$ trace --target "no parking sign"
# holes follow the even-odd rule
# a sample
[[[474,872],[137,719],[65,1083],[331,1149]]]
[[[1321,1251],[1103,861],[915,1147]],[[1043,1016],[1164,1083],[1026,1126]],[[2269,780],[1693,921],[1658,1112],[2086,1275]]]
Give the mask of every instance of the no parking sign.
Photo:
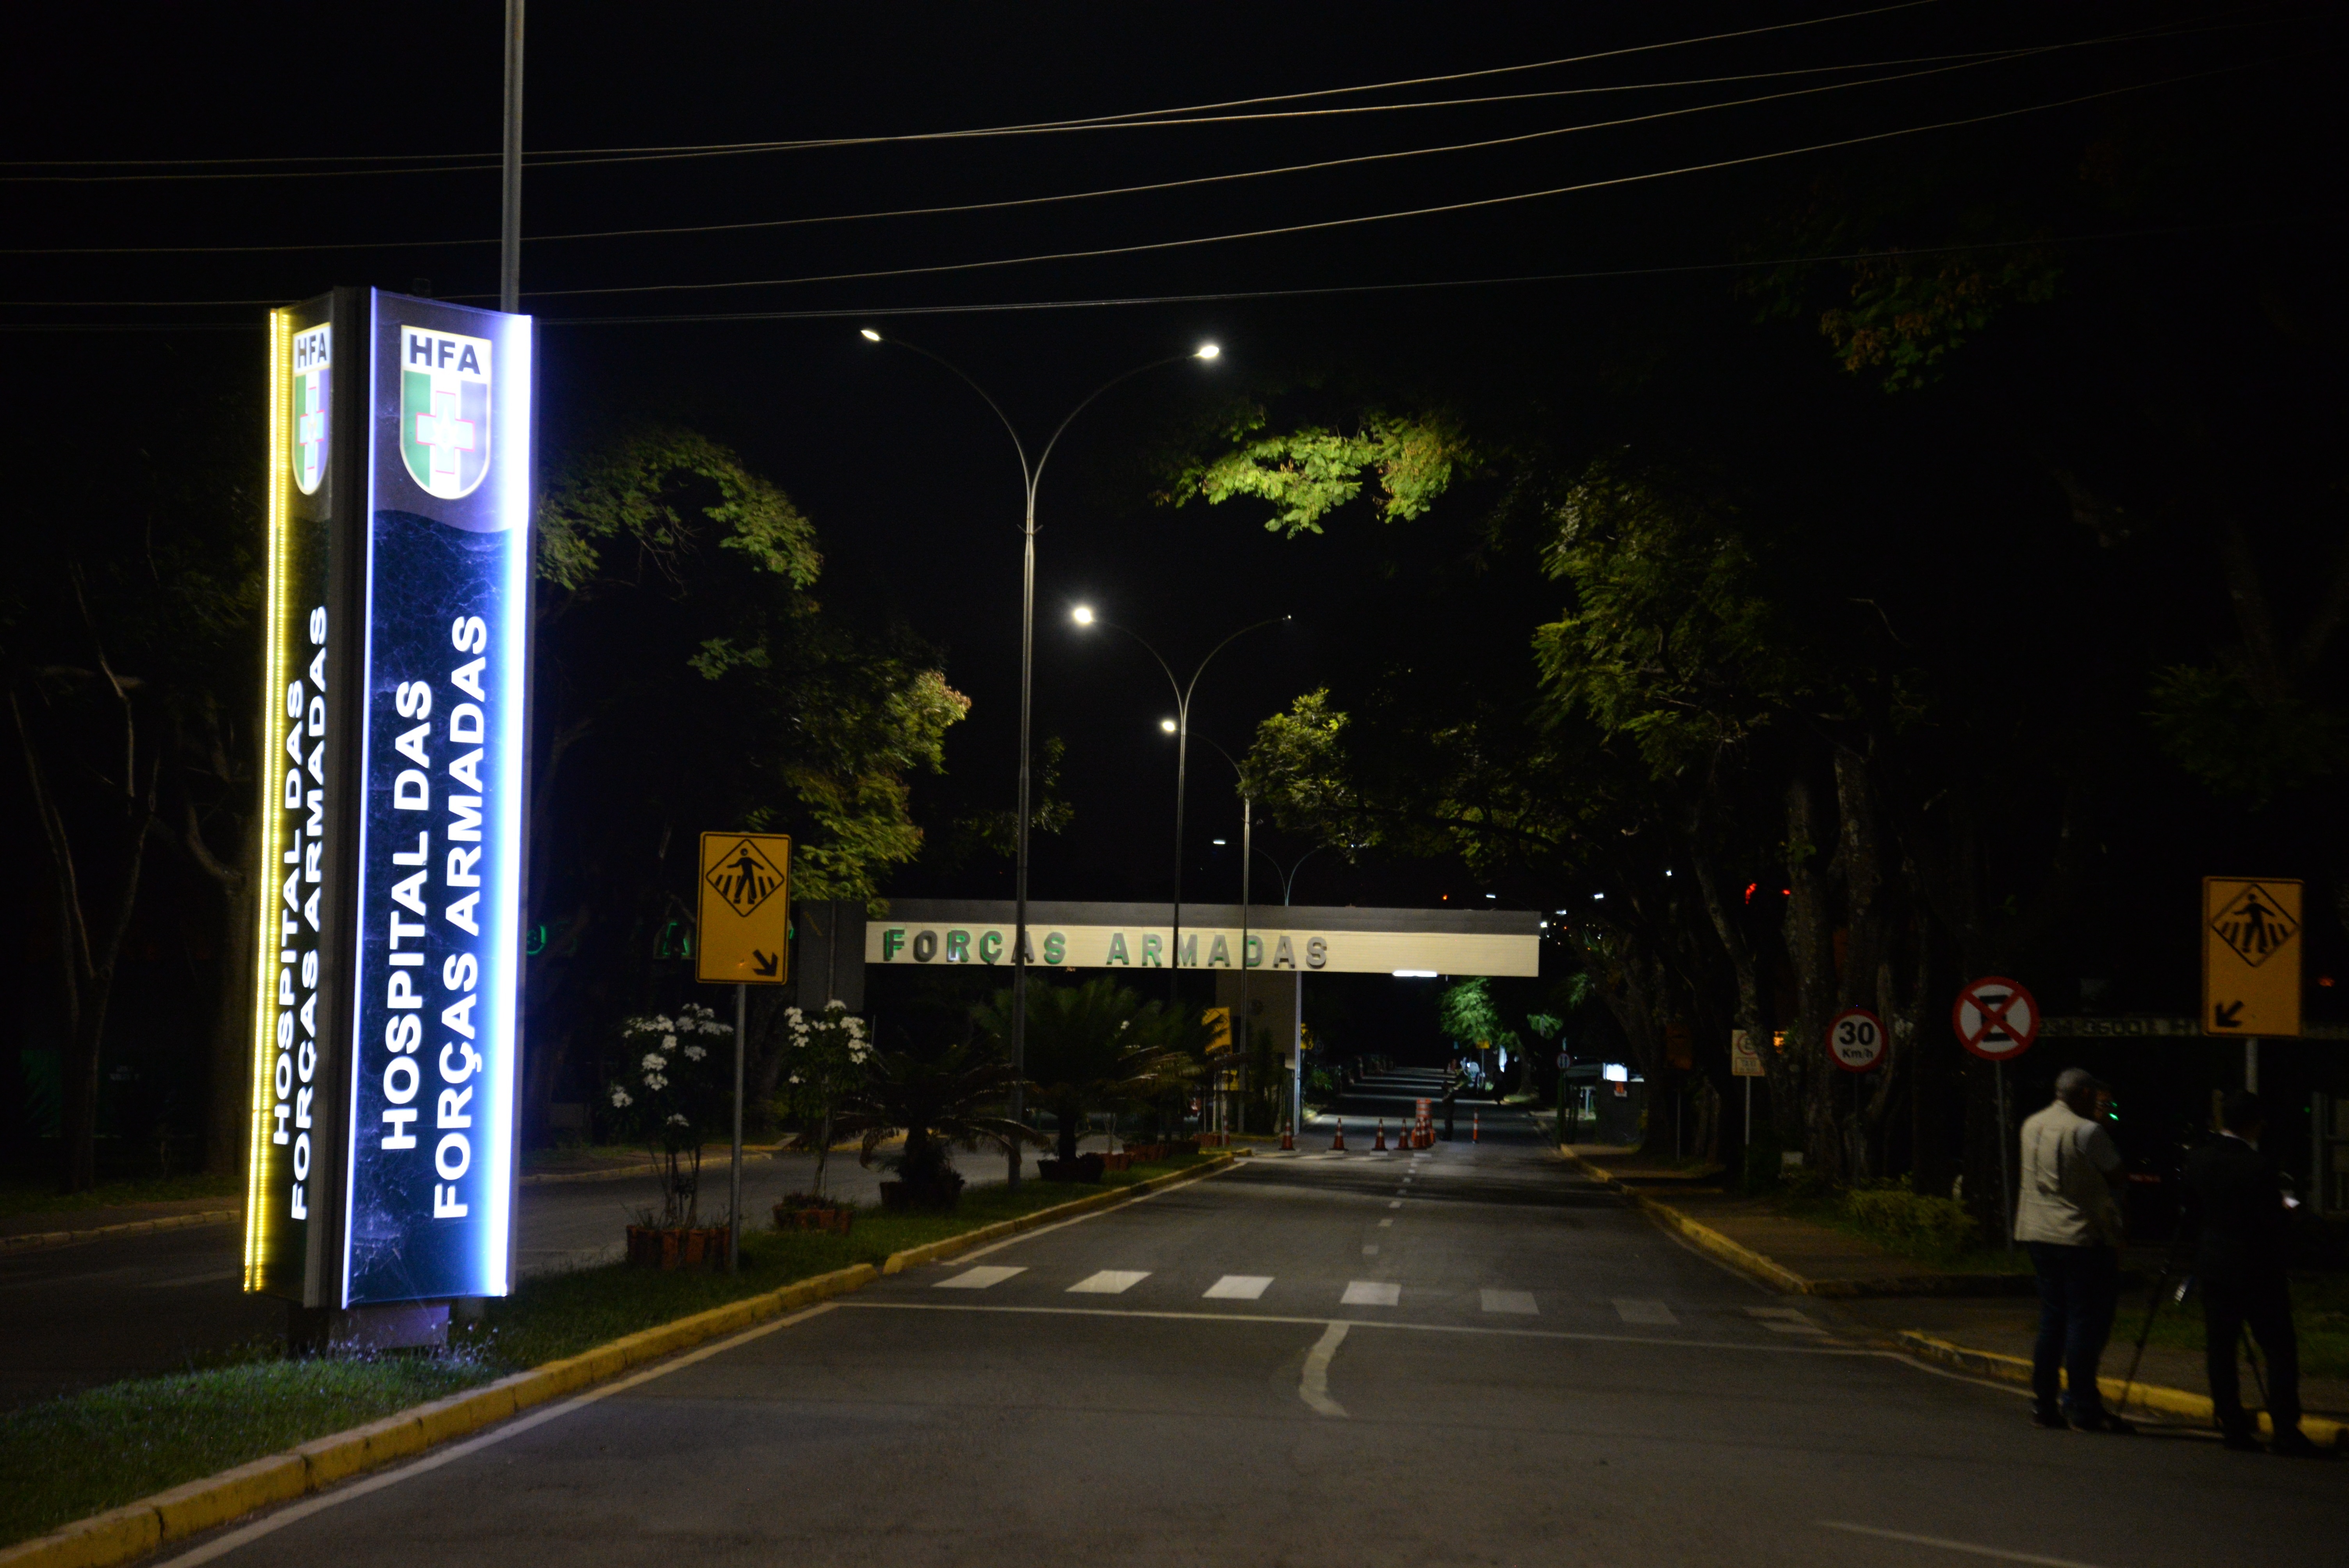
[[[1979,979],[1963,987],[1952,1009],[1952,1026],[1963,1048],[1982,1058],[1997,1062],[2019,1057],[2033,1044],[2042,1021],[2033,996],[2021,983],[1994,975]]]

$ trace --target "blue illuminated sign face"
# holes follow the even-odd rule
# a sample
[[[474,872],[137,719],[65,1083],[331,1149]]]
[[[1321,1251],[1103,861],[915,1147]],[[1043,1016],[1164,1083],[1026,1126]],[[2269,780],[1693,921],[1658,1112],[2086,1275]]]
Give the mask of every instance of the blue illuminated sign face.
[[[510,1290],[524,780],[534,338],[531,319],[375,293],[366,487],[357,814],[350,998],[348,1171],[345,1200],[342,1305],[503,1294]]]

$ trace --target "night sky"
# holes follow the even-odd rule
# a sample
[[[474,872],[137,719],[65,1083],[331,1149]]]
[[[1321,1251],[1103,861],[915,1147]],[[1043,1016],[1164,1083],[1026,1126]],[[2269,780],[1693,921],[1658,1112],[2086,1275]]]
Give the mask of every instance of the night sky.
[[[926,800],[999,809],[1010,804],[1016,691],[1019,465],[987,407],[933,365],[857,337],[865,324],[947,355],[996,393],[1032,445],[1095,384],[1135,364],[1219,341],[1219,363],[1169,365],[1113,392],[1073,427],[1042,487],[1036,731],[1066,738],[1073,830],[1039,842],[1037,896],[1164,897],[1173,782],[1164,677],[1131,643],[1068,626],[1076,602],[1133,625],[1184,670],[1227,631],[1274,614],[1297,620],[1236,644],[1202,683],[1195,727],[1236,751],[1289,698],[1413,637],[1518,660],[1544,593],[1523,572],[1484,603],[1411,577],[1405,556],[1359,514],[1322,539],[1278,540],[1247,506],[1154,506],[1157,443],[1236,390],[1319,375],[1549,397],[1569,413],[1609,395],[1578,373],[1704,325],[1751,323],[1730,286],[1775,212],[1838,160],[1904,152],[2030,162],[2113,101],[2036,108],[2164,80],[2128,101],[2190,127],[2335,88],[2308,8],[1923,4],[1837,14],[1828,5],[543,6],[529,31],[523,307],[548,322],[541,421],[551,449],[646,414],[685,421],[734,444],[796,498],[823,531],[830,599],[904,618],[943,650],[949,679],[976,701]],[[263,307],[355,282],[494,304],[501,6],[45,7],[15,18],[7,66],[7,325],[0,342],[26,377],[66,356],[73,387],[199,365],[256,381]],[[1190,898],[1237,895],[1229,769],[1204,744],[1193,753]],[[1351,868],[1325,853],[1301,873],[1299,902],[1481,900],[1482,890],[1439,866]],[[2271,161],[2219,222],[2224,246],[2308,193]],[[956,138],[946,133],[1222,104],[1191,123]],[[913,868],[895,892],[1008,892],[1008,874]],[[2033,112],[1790,159],[1759,155],[2026,108]],[[1603,188],[1362,224],[1345,220],[1614,180]],[[1514,138],[1502,144],[1237,180],[1235,173]],[[32,256],[53,247],[275,247]],[[1042,203],[1038,198],[1178,181],[1205,184]],[[1204,244],[1164,243],[1312,223],[1338,226]],[[560,236],[754,222],[775,226],[614,237]],[[905,209],[1026,202],[990,210],[880,217]],[[1268,830],[1262,841],[1287,860],[1310,846]],[[837,143],[742,152],[748,140]],[[1158,246],[1040,263],[1019,257]]]

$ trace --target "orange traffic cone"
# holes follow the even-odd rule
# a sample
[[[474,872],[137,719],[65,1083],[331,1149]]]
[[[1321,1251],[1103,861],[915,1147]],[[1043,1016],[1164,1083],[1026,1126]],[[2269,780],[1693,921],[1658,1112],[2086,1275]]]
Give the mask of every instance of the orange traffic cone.
[[[1285,1151],[1294,1151],[1295,1146],[1293,1124],[1285,1124],[1282,1132],[1281,1149]]]
[[[1373,1151],[1385,1151],[1387,1148],[1383,1134],[1382,1117],[1377,1120],[1374,1138]]]
[[[1344,1138],[1342,1119],[1337,1120],[1336,1133],[1330,1149],[1334,1151],[1343,1151],[1346,1148]]]
[[[1472,1144],[1478,1141],[1480,1119],[1477,1113],[1472,1112]]]

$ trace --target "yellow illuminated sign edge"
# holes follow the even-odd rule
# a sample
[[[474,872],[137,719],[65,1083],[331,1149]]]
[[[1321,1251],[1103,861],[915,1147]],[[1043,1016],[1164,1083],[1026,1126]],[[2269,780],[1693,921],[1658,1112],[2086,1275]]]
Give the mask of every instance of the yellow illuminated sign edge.
[[[292,325],[289,312],[270,313],[266,513],[266,575],[261,707],[257,737],[262,760],[257,778],[264,798],[255,831],[255,943],[252,985],[253,1073],[248,1135],[247,1187],[243,1252],[243,1289],[261,1290],[263,1241],[273,1214],[271,1196],[264,1188],[274,1055],[273,1011],[263,1005],[277,967],[276,905],[270,894],[282,850],[284,813],[269,809],[269,782],[274,773],[274,718],[285,684],[283,627],[292,489],[289,409]]]

